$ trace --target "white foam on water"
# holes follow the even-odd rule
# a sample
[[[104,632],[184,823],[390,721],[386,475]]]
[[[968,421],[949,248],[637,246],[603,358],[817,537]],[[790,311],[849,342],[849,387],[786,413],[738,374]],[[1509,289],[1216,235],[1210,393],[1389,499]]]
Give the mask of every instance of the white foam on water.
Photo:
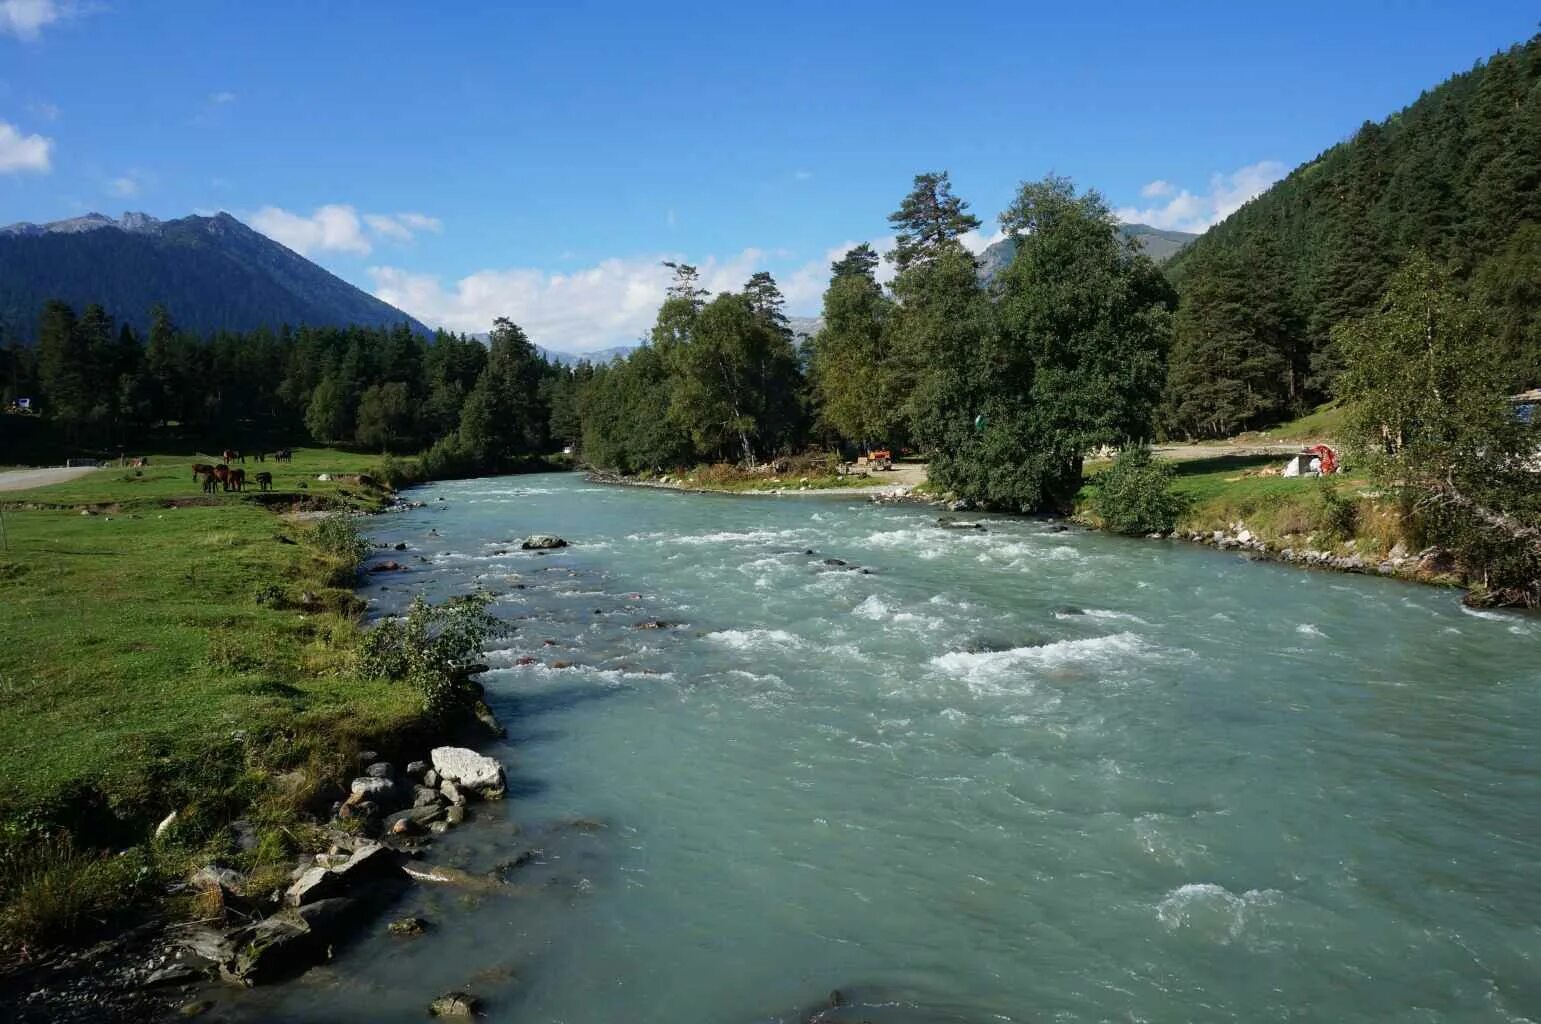
[[[1522,636],[1530,634],[1534,629],[1534,621],[1514,612],[1507,612],[1488,609],[1476,609],[1461,605],[1461,609],[1463,613],[1480,619],[1507,624],[1511,633]]]
[[[852,610],[852,614],[871,621],[885,621],[901,625],[917,625],[929,628],[941,625],[941,620],[912,612],[895,609],[877,595],[873,594],[869,596]]]
[[[1325,637],[1326,635],[1321,629],[1313,624],[1307,623],[1303,623],[1296,626],[1295,632],[1305,635],[1320,637]]]
[[[1157,919],[1171,931],[1190,929],[1207,935],[1224,945],[1240,937],[1250,921],[1260,909],[1275,905],[1282,900],[1283,894],[1274,889],[1250,890],[1238,895],[1215,883],[1188,883],[1168,892],[1156,907]]]
[[[803,646],[803,641],[795,635],[784,630],[774,629],[751,629],[749,630],[725,630],[708,633],[704,638],[737,650],[795,649]]]
[[[1148,621],[1131,613],[1113,610],[1087,609],[1078,613],[1060,611],[1055,613],[1055,618],[1063,620],[1074,620],[1080,618],[1102,621],[1111,621],[1130,622],[1142,625],[1148,625]]]
[[[1012,676],[1021,668],[1051,669],[1072,665],[1107,664],[1141,654],[1149,649],[1146,643],[1133,633],[1124,632],[1100,637],[1066,640],[1035,646],[1027,646],[998,651],[974,652],[956,651],[933,657],[930,663],[945,673],[972,683],[991,683]]]

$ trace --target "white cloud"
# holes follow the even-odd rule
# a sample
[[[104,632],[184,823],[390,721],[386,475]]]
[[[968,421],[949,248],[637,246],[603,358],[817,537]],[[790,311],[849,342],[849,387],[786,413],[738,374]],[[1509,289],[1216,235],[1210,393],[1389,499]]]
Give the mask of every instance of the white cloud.
[[[364,214],[364,221],[377,236],[400,242],[411,242],[418,232],[442,233],[442,220],[418,213],[401,213],[396,215],[378,214]]]
[[[24,135],[14,126],[6,122],[0,122],[0,173],[36,172],[47,173],[51,168],[51,153],[54,143],[52,139],[36,134]]]
[[[132,197],[138,195],[140,188],[140,184],[131,174],[111,179],[108,183],[108,190],[112,195],[120,197]]]
[[[1285,168],[1281,162],[1269,160],[1248,165],[1228,174],[1212,174],[1207,192],[1199,195],[1158,180],[1146,185],[1140,192],[1146,198],[1167,198],[1166,203],[1143,208],[1133,206],[1117,208],[1115,215],[1124,223],[1143,223],[1157,228],[1195,232],[1201,232],[1223,219],[1269,187],[1283,176]]]
[[[373,248],[356,211],[351,205],[329,204],[320,207],[307,217],[273,206],[264,207],[251,216],[250,223],[258,231],[303,255],[324,251],[352,252],[361,255],[368,255]]]
[[[275,206],[264,207],[249,217],[250,224],[258,231],[303,255],[321,252],[342,252],[368,256],[378,241],[407,243],[423,232],[439,233],[443,228],[440,219],[419,213],[379,214],[369,213],[360,215],[354,206],[343,204],[326,204],[306,217]]]
[[[57,0],[0,0],[0,35],[8,34],[29,42],[38,39],[42,29],[75,13],[75,5]]]
[[[535,342],[559,351],[581,352],[634,341],[648,333],[673,273],[661,263],[667,259],[682,259],[676,253],[644,257],[605,259],[596,265],[571,272],[552,272],[534,268],[486,269],[446,284],[437,276],[383,265],[369,268],[375,295],[428,323],[454,331],[473,333],[489,330],[495,317],[507,316],[523,327]],[[747,248],[727,259],[710,258],[698,264],[701,286],[714,293],[739,289],[755,271],[765,268],[768,253],[761,249]],[[778,279],[793,313],[801,311],[811,294],[814,310],[828,278],[828,262],[807,266]],[[813,291],[813,267],[818,267],[822,277]]]
[[[209,98],[209,102],[215,105],[226,105],[235,102],[237,98],[237,94],[231,91],[225,90],[210,94]]]

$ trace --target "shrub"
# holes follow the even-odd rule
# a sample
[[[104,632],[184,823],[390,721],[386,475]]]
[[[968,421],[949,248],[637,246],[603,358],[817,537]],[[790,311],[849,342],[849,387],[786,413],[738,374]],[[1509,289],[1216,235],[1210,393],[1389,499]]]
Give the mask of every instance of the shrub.
[[[1092,502],[1093,509],[1109,530],[1122,534],[1135,535],[1172,531],[1188,505],[1186,500],[1172,489],[1173,471],[1170,466],[1155,461],[1148,448],[1134,448],[1121,452],[1110,467],[1098,477],[1098,486]]]
[[[382,621],[364,635],[359,651],[359,668],[367,675],[405,681],[417,688],[429,713],[444,714],[465,704],[469,696],[464,687],[464,680],[485,642],[499,630],[500,624],[487,610],[492,596],[480,592],[433,605],[418,596],[404,617]]]
[[[370,547],[366,539],[361,535],[352,519],[344,514],[338,513],[326,516],[317,523],[312,536],[315,544],[325,552],[340,557],[355,566],[368,556]]]
[[[8,837],[0,851],[0,936],[27,951],[37,951],[86,934],[116,918],[150,888],[153,872],[147,859],[138,851],[116,856],[77,848],[67,834]]]
[[[1334,482],[1325,476],[1318,479],[1318,484],[1321,502],[1319,514],[1318,527],[1321,531],[1338,540],[1348,540],[1355,536],[1358,519],[1358,510],[1355,502],[1342,496]]]

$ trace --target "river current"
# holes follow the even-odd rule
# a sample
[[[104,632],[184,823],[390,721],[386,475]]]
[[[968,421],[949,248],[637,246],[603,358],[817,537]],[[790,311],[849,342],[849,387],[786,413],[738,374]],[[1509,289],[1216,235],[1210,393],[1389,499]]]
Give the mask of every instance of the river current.
[[[511,796],[437,842],[429,859],[477,872],[501,869],[511,884],[488,892],[419,887],[401,905],[434,926],[423,939],[366,938],[295,982],[224,1009],[270,1021],[418,1021],[438,994],[460,988],[483,997],[489,1021],[668,1024],[802,1021],[836,989],[853,1005],[824,1019],[891,1021],[1518,1021],[1541,1017],[1541,618],[1462,610],[1454,593],[1378,579],[1300,571],[1183,544],[1122,539],[1031,520],[984,517],[985,531],[942,530],[934,510],[838,498],[703,496],[596,485],[566,474],[446,482],[413,492],[426,506],[369,522],[375,540],[408,543],[409,572],[376,576],[364,592],[376,614],[485,586],[511,631],[494,643],[483,680],[510,739],[485,749],[510,766]],[[544,555],[517,549],[531,532],[558,532],[573,546]]]

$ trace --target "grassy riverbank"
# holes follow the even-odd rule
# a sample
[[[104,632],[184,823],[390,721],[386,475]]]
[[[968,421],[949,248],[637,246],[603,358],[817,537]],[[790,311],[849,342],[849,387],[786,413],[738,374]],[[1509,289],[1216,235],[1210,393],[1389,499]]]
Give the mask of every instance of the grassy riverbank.
[[[1396,576],[1444,584],[1457,582],[1446,559],[1422,563],[1414,556],[1425,544],[1413,526],[1375,490],[1366,474],[1352,470],[1323,479],[1305,477],[1285,478],[1277,472],[1285,457],[1274,454],[1220,455],[1172,462],[1172,488],[1185,505],[1172,534],[1211,542],[1245,536],[1240,546],[1277,555],[1289,551],[1291,559],[1328,567],[1333,558],[1349,564],[1357,559],[1365,570],[1376,570],[1391,558]],[[1111,463],[1089,464],[1086,482],[1077,501],[1076,516],[1094,526],[1103,525],[1093,506],[1100,474]],[[1321,554],[1322,558],[1301,559],[1293,556],[1303,553]]]
[[[66,483],[0,495],[8,546],[0,554],[0,687],[7,709],[0,722],[0,851],[9,869],[0,872],[0,926],[12,940],[40,944],[89,925],[114,909],[106,893],[79,919],[33,920],[48,907],[18,908],[24,882],[48,867],[22,855],[40,834],[63,830],[75,851],[141,849],[154,870],[177,870],[208,849],[234,850],[231,821],[244,816],[251,839],[239,854],[248,869],[279,864],[300,845],[296,812],[324,784],[341,776],[354,749],[412,731],[421,719],[421,702],[411,689],[361,677],[353,670],[357,603],[351,590],[359,552],[350,549],[347,528],[320,527],[316,518],[288,512],[383,508],[388,492],[357,475],[373,470],[370,456],[314,449],[297,451],[292,464],[246,464],[249,477],[262,468],[275,474],[275,491],[205,496],[192,481],[192,458],[152,459],[144,470],[103,469]],[[153,825],[175,811],[178,819],[151,845]]]

